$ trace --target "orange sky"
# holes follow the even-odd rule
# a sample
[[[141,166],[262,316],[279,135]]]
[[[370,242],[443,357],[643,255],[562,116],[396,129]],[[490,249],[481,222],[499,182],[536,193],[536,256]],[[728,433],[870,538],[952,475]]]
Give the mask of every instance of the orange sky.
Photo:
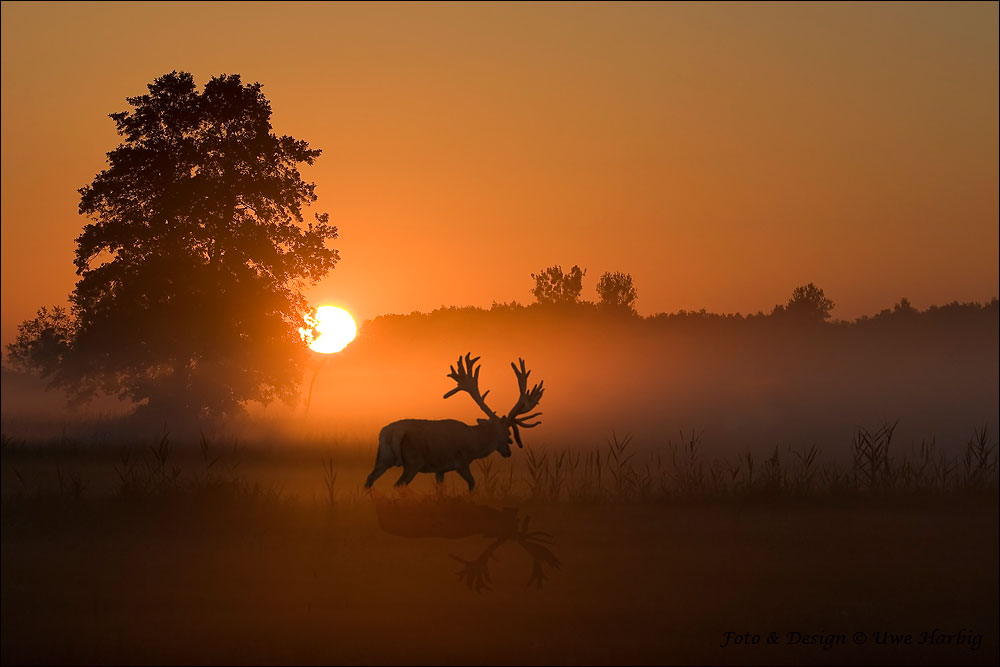
[[[325,153],[304,175],[318,184],[318,210],[328,210],[341,231],[341,265],[311,293],[317,301],[342,304],[362,320],[384,313],[513,300],[531,302],[529,273],[554,263],[587,267],[584,296],[590,299],[602,271],[631,271],[638,289],[640,313],[694,309],[753,312],[785,300],[793,287],[812,280],[837,302],[835,318],[874,312],[907,295],[917,307],[954,300],[987,300],[998,293],[998,3],[824,5],[481,4],[369,5],[269,3],[81,4],[3,2],[2,12],[2,340],[9,343],[17,324],[41,306],[62,303],[75,282],[71,256],[84,219],[77,215],[78,189],[91,181],[118,140],[107,114],[126,109],[125,96],[140,94],[155,77],[175,69],[193,72],[199,85],[223,71],[261,82],[273,106],[275,130],[307,140]]]

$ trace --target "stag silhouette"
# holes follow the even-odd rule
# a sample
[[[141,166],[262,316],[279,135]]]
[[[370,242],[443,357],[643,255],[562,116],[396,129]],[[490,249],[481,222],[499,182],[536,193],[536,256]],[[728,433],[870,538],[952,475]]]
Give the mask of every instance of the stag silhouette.
[[[528,422],[542,413],[526,414],[536,407],[544,392],[543,383],[538,383],[529,391],[526,383],[531,371],[526,370],[524,360],[519,358],[519,367],[511,362],[518,383],[519,397],[507,415],[501,417],[492,411],[484,401],[488,393],[480,394],[478,382],[480,368],[475,365],[480,357],[473,358],[468,354],[463,358],[459,356],[457,366],[451,366],[449,376],[457,385],[443,396],[447,398],[460,391],[466,391],[486,415],[487,419],[478,419],[476,425],[469,425],[456,420],[438,420],[404,419],[385,426],[380,432],[375,465],[365,484],[368,489],[390,467],[403,466],[403,471],[394,486],[408,485],[418,473],[434,473],[438,483],[443,483],[445,472],[456,471],[467,483],[471,493],[476,483],[469,468],[471,461],[486,457],[497,450],[503,457],[510,457],[511,432],[519,447],[523,447],[519,429],[536,427],[540,422]]]

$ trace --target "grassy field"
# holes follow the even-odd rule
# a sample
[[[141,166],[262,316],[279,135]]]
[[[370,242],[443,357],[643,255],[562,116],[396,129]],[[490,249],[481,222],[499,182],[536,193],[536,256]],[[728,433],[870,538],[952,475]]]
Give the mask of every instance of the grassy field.
[[[647,459],[639,455],[620,467],[602,457],[600,486],[585,475],[585,454],[571,475],[564,460],[556,476],[556,454],[516,452],[516,470],[475,471],[482,488],[471,497],[453,482],[440,494],[423,478],[402,498],[388,491],[394,475],[380,481],[373,498],[359,490],[371,453],[359,451],[329,458],[321,452],[240,452],[221,445],[175,451],[155,441],[134,450],[6,445],[3,459],[2,552],[2,660],[4,664],[255,663],[398,663],[471,664],[515,663],[888,664],[995,664],[998,660],[998,511],[995,477],[931,492],[906,487],[891,470],[887,488],[874,488],[851,469],[841,472],[841,486],[802,493],[796,466],[744,488],[737,471],[724,494],[709,485],[711,465],[705,463],[702,492],[642,494]],[[698,471],[687,462],[660,475],[676,482],[679,470]],[[957,458],[955,479],[965,479]]]

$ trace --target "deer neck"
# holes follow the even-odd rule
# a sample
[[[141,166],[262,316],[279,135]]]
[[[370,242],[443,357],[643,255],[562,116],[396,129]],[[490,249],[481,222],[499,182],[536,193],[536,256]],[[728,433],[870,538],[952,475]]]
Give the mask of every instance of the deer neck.
[[[498,426],[491,420],[484,423],[478,423],[475,427],[477,436],[476,439],[476,452],[477,458],[482,458],[487,456],[497,449],[498,431]]]

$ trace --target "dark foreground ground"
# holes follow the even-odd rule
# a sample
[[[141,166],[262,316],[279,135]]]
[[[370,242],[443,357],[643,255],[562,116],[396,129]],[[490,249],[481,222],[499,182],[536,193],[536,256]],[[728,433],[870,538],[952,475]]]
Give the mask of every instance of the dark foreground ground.
[[[66,494],[4,497],[2,511],[2,655],[3,664],[266,663],[416,663],[449,664],[533,663],[874,664],[997,664],[998,658],[998,516],[995,502],[832,507],[744,506],[528,505],[517,510],[533,529],[550,533],[554,543],[534,550],[546,579],[527,587],[534,565],[531,550],[511,540],[498,546],[489,562],[490,587],[477,593],[455,574],[463,565],[452,554],[470,562],[494,542],[486,536],[406,538],[382,529],[371,500],[363,496],[331,507],[315,500],[275,499],[265,494],[182,494],[159,498],[77,497]]]

